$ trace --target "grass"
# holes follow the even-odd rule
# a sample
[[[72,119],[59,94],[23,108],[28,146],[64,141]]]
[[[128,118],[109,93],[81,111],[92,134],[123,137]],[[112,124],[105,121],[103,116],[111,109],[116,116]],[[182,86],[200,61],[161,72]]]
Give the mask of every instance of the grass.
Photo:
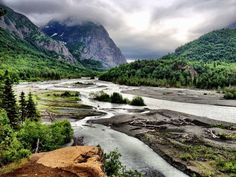
[[[84,118],[88,116],[95,116],[103,114],[94,110],[93,110],[91,106],[89,106],[78,103],[78,101],[80,101],[79,93],[78,92],[70,91],[45,91],[47,92],[42,92],[38,93],[36,97],[36,101],[38,102],[38,108],[42,115],[45,114],[45,111],[52,113],[54,117],[59,118],[84,119],[82,118]]]
[[[29,162],[29,159],[27,158],[25,158],[20,160],[15,162],[14,162],[0,168],[0,175],[3,174],[11,172],[17,169],[22,167],[24,165]]]
[[[185,146],[185,145],[176,144],[173,146],[177,149],[178,153],[177,157],[189,164],[189,163],[192,164],[202,171],[202,174],[204,174],[204,176],[210,176],[208,177],[218,176],[217,174],[221,173],[225,173],[221,176],[226,176],[230,175],[235,174],[236,170],[236,151],[232,149],[231,150],[227,149],[228,150],[207,145],[202,144],[200,145],[193,145],[189,144]]]

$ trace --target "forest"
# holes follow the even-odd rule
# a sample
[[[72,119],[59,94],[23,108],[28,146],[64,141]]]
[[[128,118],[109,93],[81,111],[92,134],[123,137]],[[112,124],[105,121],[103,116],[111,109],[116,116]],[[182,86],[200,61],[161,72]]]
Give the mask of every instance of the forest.
[[[101,75],[99,79],[109,81],[121,84],[137,86],[143,85],[150,86],[177,87],[187,87],[205,89],[215,89],[234,86],[236,85],[236,29],[223,29],[221,30],[217,30],[204,35],[199,38],[176,49],[175,52],[167,55],[158,60],[144,61],[137,61],[133,63],[121,65],[106,72]]]
[[[82,76],[93,76],[98,72],[86,68],[80,63],[73,65],[60,60],[56,59],[57,58],[53,53],[49,53],[45,54],[45,51],[41,51],[28,43],[24,41],[12,36],[11,34],[4,30],[0,29],[0,64],[1,62],[0,69],[0,76],[4,75],[4,71],[8,70],[9,74],[14,81],[27,80],[27,81],[48,80],[55,80],[63,78],[78,78]]]
[[[202,61],[190,61],[186,59],[174,59],[172,58],[166,59],[167,58],[159,60],[143,61],[137,61],[130,64],[125,64],[118,67],[112,69],[100,75],[99,80],[111,81],[115,83],[136,86],[144,85],[149,86],[177,87],[186,87],[206,89],[215,89],[227,87],[236,85],[236,63],[233,63],[221,61],[210,61],[206,62]]]
[[[0,82],[0,98],[2,98],[0,101],[0,167],[15,161],[28,157],[31,153],[47,151],[54,150],[71,141],[73,135],[73,131],[70,124],[68,120],[57,121],[49,125],[44,124],[41,122],[39,113],[36,107],[32,93],[29,93],[27,96],[23,91],[17,99],[12,88],[13,81],[6,72]]]

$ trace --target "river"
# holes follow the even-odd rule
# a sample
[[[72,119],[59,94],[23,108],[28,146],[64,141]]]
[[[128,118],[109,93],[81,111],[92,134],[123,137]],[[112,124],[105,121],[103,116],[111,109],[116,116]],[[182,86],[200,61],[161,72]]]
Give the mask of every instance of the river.
[[[26,83],[18,85],[16,91],[24,90],[25,88],[32,89],[58,90],[79,91],[81,95],[81,103],[92,106],[99,111],[107,113],[103,116],[86,117],[85,119],[75,122],[71,122],[76,136],[83,136],[85,145],[99,145],[107,152],[111,151],[117,148],[122,155],[122,161],[128,168],[137,169],[148,174],[147,176],[156,176],[156,174],[150,174],[151,171],[157,171],[167,177],[186,177],[186,175],[169,164],[150,148],[139,140],[122,133],[113,130],[108,127],[100,125],[88,125],[85,121],[92,119],[109,118],[115,115],[124,114],[133,114],[131,110],[138,109],[142,109],[145,107],[138,107],[127,105],[122,105],[100,102],[90,99],[90,94],[93,92],[97,92],[102,90],[108,93],[117,92],[121,93],[123,91],[129,89],[134,89],[134,87],[124,86],[119,85],[107,82],[97,81],[99,80],[76,79],[71,80],[67,80],[43,82],[31,83]],[[236,108],[232,107],[208,105],[176,102],[172,101],[160,100],[152,98],[143,97],[146,104],[146,108],[153,109],[167,109],[210,118],[218,120],[222,120],[236,123]],[[76,82],[84,83],[88,84],[86,88],[82,87],[75,87],[71,85]],[[130,98],[134,95],[127,94],[123,94],[124,97]]]

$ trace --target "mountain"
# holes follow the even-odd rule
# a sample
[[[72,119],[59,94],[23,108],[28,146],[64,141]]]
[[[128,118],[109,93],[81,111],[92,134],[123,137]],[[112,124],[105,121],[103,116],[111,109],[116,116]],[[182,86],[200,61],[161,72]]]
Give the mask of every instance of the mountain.
[[[74,77],[87,76],[95,73],[83,67],[72,55],[64,44],[60,42],[54,40],[42,33],[38,27],[32,23],[29,19],[24,16],[20,14],[15,12],[9,8],[2,5],[0,5],[0,11],[5,13],[1,13],[2,17],[0,17],[0,79],[6,70],[8,70],[11,77],[16,80],[28,80],[51,79],[56,79]]]
[[[9,32],[13,35],[18,37],[22,40],[24,40],[28,42],[32,45],[41,50],[45,50],[47,52],[51,52],[56,54],[59,60],[60,59],[65,60],[70,63],[76,63],[76,59],[73,56],[69,51],[63,42],[52,40],[54,39],[50,38],[40,31],[40,29],[35,25],[25,16],[14,11],[6,6],[0,5],[0,8],[5,10],[6,12],[5,16],[0,17],[0,28],[4,29]]]
[[[232,61],[236,61],[236,29],[223,29],[221,30],[217,30],[209,33],[202,36],[198,39],[184,45],[176,49],[174,55],[178,57],[182,57],[193,60],[202,60],[206,61],[211,60],[219,60]]]
[[[74,56],[83,60],[93,59],[101,62],[104,67],[108,68],[116,66],[120,64],[126,63],[126,60],[119,49],[110,37],[108,33],[103,26],[90,22],[85,22],[80,24],[74,25],[68,25],[72,20],[68,19],[62,22],[54,21],[49,22],[46,26],[45,25],[42,29],[43,32],[54,39],[64,42]]]

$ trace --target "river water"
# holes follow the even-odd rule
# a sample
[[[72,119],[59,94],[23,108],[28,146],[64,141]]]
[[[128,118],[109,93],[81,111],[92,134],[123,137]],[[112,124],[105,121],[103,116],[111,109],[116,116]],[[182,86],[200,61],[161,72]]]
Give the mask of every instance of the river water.
[[[86,122],[87,120],[105,118],[109,118],[115,115],[124,114],[134,114],[129,110],[136,109],[142,109],[145,107],[138,107],[127,105],[122,105],[100,102],[90,99],[90,94],[93,92],[97,92],[102,90],[108,93],[119,92],[129,89],[134,89],[134,87],[124,86],[102,81],[82,79],[78,79],[74,80],[68,80],[45,82],[21,84],[17,86],[17,90],[21,90],[25,88],[32,89],[62,90],[75,91],[79,91],[81,95],[81,103],[92,106],[99,111],[106,113],[104,116],[100,116],[88,117],[82,120],[75,122],[71,122],[76,136],[83,136],[85,145],[99,145],[107,152],[111,151],[117,148],[122,155],[122,162],[129,168],[136,169],[143,172],[157,171],[167,177],[186,177],[186,175],[169,164],[150,148],[139,140],[122,133],[113,130],[108,127],[94,124],[89,126]],[[199,116],[204,116],[212,119],[228,121],[236,123],[236,108],[232,107],[208,105],[199,104],[183,103],[171,101],[161,100],[145,97],[143,97],[148,109],[167,109],[182,112]],[[74,82],[87,83],[92,83],[85,88],[72,86]],[[130,99],[134,95],[126,94],[122,95]],[[149,174],[146,176],[157,176],[157,174]]]

